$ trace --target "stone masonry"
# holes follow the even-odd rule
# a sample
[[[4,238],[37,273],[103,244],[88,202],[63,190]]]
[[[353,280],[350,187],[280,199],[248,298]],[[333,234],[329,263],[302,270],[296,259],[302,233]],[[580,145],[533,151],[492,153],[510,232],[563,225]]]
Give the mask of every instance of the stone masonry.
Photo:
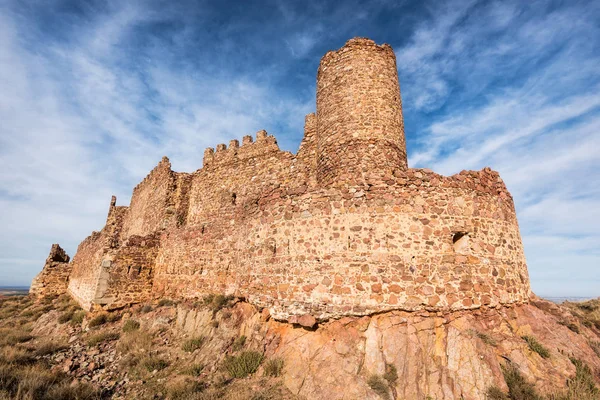
[[[66,292],[72,268],[71,264],[69,264],[70,258],[64,250],[57,244],[53,244],[42,271],[35,277],[30,286],[30,294],[39,297],[50,295],[62,294]]]
[[[191,173],[173,172],[166,156],[134,190],[130,207],[117,206],[115,197],[111,201],[106,226],[83,241],[73,259],[68,291],[87,310],[95,307],[116,308],[158,297],[193,299],[212,293],[234,294],[268,310],[277,320],[294,320],[306,315],[322,320],[349,315],[364,315],[389,310],[458,310],[527,302],[531,291],[513,200],[498,174],[488,168],[445,177],[426,169],[408,169],[400,93],[395,56],[389,45],[380,46],[368,39],[354,38],[339,50],[327,53],[321,61],[317,79],[317,113],[306,116],[304,138],[296,155],[279,149],[276,139],[264,132],[205,150],[203,168]]]

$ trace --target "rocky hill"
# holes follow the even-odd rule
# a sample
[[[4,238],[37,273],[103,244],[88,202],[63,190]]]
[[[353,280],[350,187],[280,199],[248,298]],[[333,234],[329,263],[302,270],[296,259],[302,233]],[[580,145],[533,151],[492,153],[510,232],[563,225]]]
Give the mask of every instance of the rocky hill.
[[[200,301],[174,303],[168,300],[92,314],[82,311],[68,296],[46,297],[37,302],[28,297],[6,297],[0,300],[0,399],[415,399],[457,400],[462,399],[600,399],[600,300],[559,305],[536,298],[530,304],[446,313],[392,311],[364,317],[348,317],[319,324],[309,318],[280,323],[269,316],[267,309],[259,310],[240,299],[213,294]]]

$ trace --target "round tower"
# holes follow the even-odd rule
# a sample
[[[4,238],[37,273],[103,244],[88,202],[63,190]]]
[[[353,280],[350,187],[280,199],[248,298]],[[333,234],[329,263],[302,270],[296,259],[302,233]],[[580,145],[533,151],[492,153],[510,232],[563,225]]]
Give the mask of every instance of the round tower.
[[[350,39],[340,50],[328,52],[321,60],[317,76],[317,109],[318,155],[317,178],[321,185],[354,184],[392,177],[395,170],[407,168],[406,150],[400,93],[395,54],[389,45],[377,45],[374,41],[364,38]]]

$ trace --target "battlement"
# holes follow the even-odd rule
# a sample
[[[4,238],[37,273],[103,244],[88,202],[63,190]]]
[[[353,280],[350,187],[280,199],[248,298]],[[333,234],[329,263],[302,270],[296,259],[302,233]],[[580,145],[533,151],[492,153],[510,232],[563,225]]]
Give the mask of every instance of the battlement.
[[[224,144],[218,144],[215,149],[211,147],[207,148],[204,152],[203,167],[213,167],[218,165],[222,165],[234,162],[238,160],[242,160],[255,157],[272,152],[279,151],[277,141],[274,136],[268,134],[264,129],[256,133],[256,140],[255,143],[250,135],[243,136],[241,148],[238,140],[231,140],[228,147]]]
[[[68,291],[84,307],[118,307],[156,297],[195,299],[211,293],[236,294],[258,306],[267,308],[275,319],[292,320],[307,313],[320,320],[350,315],[366,315],[387,310],[459,310],[526,302],[530,294],[529,280],[513,200],[499,174],[489,168],[443,176],[428,169],[408,168],[400,93],[395,54],[389,45],[378,45],[370,39],[356,38],[322,57],[317,76],[316,112],[305,116],[304,136],[296,155],[279,149],[276,138],[263,131],[204,150],[203,167],[191,173],[173,172],[166,156],[134,189],[129,207],[116,205],[116,196],[111,198],[106,226],[83,241],[73,259]]]

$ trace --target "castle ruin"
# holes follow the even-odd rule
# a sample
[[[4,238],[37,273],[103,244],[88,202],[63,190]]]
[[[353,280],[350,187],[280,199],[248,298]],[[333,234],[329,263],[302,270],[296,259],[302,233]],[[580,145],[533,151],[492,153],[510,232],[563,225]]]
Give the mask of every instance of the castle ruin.
[[[378,45],[366,38],[350,39],[340,50],[328,52],[321,60],[317,77],[316,113],[305,116],[304,136],[297,154],[279,150],[276,139],[261,130],[255,137],[245,136],[241,144],[236,140],[205,150],[202,168],[192,173],[173,172],[166,156],[134,190],[129,207],[117,206],[112,198],[105,227],[82,241],[68,267],[68,292],[86,309],[100,308],[113,309],[159,297],[194,299],[214,292],[239,296],[260,308],[267,308],[276,319],[287,320],[308,314],[320,320],[350,315],[365,315],[388,310],[454,310],[496,306],[528,301],[531,291],[513,200],[498,174],[488,168],[445,177],[426,169],[408,168],[400,92],[395,55],[390,45]],[[32,286],[32,293],[45,294],[54,284]]]

